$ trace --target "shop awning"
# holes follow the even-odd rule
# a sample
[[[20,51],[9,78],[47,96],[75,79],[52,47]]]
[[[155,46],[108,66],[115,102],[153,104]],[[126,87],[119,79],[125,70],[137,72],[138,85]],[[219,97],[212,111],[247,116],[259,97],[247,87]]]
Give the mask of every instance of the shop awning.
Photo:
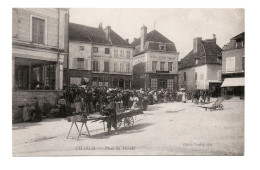
[[[225,78],[223,83],[222,83],[221,87],[233,87],[240,86],[244,86],[245,82],[245,81],[244,77],[239,77],[241,78]]]

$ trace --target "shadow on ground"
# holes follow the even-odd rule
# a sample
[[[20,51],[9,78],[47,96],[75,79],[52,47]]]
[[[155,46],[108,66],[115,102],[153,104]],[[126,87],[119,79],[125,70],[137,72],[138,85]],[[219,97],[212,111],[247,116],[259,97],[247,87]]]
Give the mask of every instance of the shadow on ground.
[[[119,135],[131,134],[138,133],[145,131],[144,128],[145,128],[154,124],[155,123],[141,123],[143,124],[139,124],[129,127],[124,127],[119,129]],[[89,136],[88,137],[88,138],[101,139],[106,139],[114,136],[114,132],[116,131],[112,130],[111,133],[113,135],[106,135],[107,132],[104,132],[96,134]]]
[[[12,126],[12,130],[17,130],[26,129],[30,127],[42,125],[42,123],[47,122],[55,122],[64,120],[66,118],[55,118],[53,119],[44,119],[40,122],[31,122],[33,123],[29,122],[26,122],[14,124]]]

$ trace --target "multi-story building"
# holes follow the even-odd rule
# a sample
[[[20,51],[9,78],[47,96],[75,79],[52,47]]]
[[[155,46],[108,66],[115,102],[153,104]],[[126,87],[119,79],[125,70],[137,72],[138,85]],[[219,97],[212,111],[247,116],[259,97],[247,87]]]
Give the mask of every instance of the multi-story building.
[[[19,105],[23,105],[31,102],[31,97],[37,97],[40,105],[47,101],[53,104],[56,102],[58,92],[63,89],[63,64],[66,53],[68,37],[68,14],[67,16],[68,9],[51,9],[45,8],[41,9],[33,8],[14,8],[12,11],[12,70],[13,107],[13,113],[15,113]]]
[[[150,31],[152,32],[147,33],[147,27],[143,26],[141,29],[141,37],[133,41],[131,45],[135,46],[134,52],[133,63],[133,72],[134,88],[139,89],[139,88],[148,89],[177,89],[177,84],[178,58],[179,54],[176,49],[175,44],[160,33],[156,30]]]
[[[193,41],[193,48],[185,57],[180,60],[179,65],[179,72],[178,70],[179,78],[179,88],[184,88],[188,91],[192,91],[198,89],[205,90],[209,90],[212,95],[216,96],[220,95],[221,75],[221,69],[222,71],[220,55],[221,57],[221,49],[216,43],[216,38],[214,34],[212,39],[208,39],[204,40],[200,37],[195,38]]]
[[[244,96],[244,82],[245,62],[245,48],[244,50],[245,41],[244,37],[245,33],[244,32],[230,39],[230,42],[226,45],[224,47],[222,53],[222,80],[224,81],[222,85],[221,84],[223,94],[225,95],[240,96]]]
[[[74,84],[81,85],[87,83],[92,86],[98,86],[117,87],[127,89],[131,88],[132,84],[132,68],[133,48],[128,42],[128,40],[125,40],[114,31],[108,25],[104,30],[101,23],[98,28],[91,27],[72,23],[70,23],[69,32],[70,32],[69,39],[70,37],[69,48],[69,58],[68,60],[69,70],[65,72],[67,73],[70,84]]]

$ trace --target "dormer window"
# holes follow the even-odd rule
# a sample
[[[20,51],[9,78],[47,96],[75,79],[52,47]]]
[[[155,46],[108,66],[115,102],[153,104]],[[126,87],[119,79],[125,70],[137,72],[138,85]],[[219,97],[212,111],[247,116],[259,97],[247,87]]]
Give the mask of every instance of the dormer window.
[[[195,63],[197,66],[199,59],[199,58],[195,58]]]
[[[160,45],[159,47],[161,51],[165,51],[166,49],[166,45]]]
[[[238,41],[236,43],[236,48],[243,48],[244,46],[244,41],[242,40]]]

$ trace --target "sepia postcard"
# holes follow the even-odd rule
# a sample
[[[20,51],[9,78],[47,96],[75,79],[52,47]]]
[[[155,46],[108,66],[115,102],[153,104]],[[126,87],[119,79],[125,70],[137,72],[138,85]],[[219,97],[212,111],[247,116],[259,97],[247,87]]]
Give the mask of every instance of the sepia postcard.
[[[12,8],[12,152],[14,157],[51,156],[129,155],[152,155],[233,156],[244,156],[245,56],[245,9],[235,8],[114,8]]]

